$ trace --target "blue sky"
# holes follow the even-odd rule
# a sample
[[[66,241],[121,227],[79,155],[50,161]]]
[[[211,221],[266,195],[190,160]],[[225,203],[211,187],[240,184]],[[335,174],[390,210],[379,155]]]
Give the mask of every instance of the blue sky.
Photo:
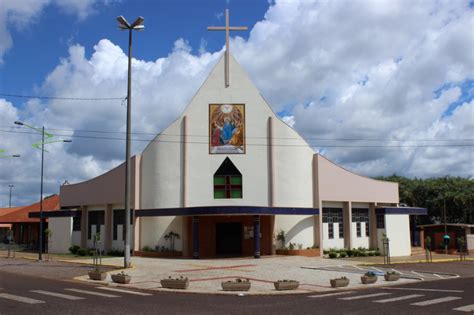
[[[207,32],[207,26],[224,24],[223,11],[229,7],[231,25],[249,26],[249,31],[231,33],[231,52],[275,112],[290,125],[318,152],[344,167],[365,176],[389,175],[394,173],[411,177],[455,176],[474,177],[474,8],[471,1],[381,0],[352,1],[280,0],[146,0],[0,0],[0,93],[28,95],[95,98],[126,95],[127,49],[128,35],[117,28],[116,16],[123,15],[130,21],[141,15],[145,18],[145,31],[134,35],[132,131],[136,134],[131,153],[139,154],[154,135],[165,128],[180,115],[223,53],[224,32]],[[40,155],[30,144],[38,142],[38,135],[13,125],[13,121],[22,120],[36,126],[44,126],[58,138],[73,138],[69,145],[51,145],[47,156],[45,194],[56,193],[64,180],[74,183],[92,178],[122,163],[124,158],[125,108],[121,100],[88,102],[6,97],[0,95],[0,150],[23,155],[20,159],[0,159],[0,207],[6,203],[8,184],[14,184],[19,203],[24,204],[37,199]]]

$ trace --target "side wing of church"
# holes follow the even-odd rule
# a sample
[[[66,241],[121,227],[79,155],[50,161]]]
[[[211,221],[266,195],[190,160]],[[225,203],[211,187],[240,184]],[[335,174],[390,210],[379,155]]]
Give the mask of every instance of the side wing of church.
[[[185,257],[255,256],[275,254],[276,249],[284,247],[328,249],[361,247],[382,250],[382,240],[384,236],[390,239],[391,256],[403,256],[411,254],[409,214],[426,214],[426,209],[399,207],[398,184],[374,180],[354,174],[336,165],[314,151],[297,132],[278,118],[234,58],[229,56],[230,85],[224,84],[224,57],[219,61],[180,117],[148,144],[142,153],[132,159],[132,231],[133,247],[137,255],[144,252],[171,253]],[[61,239],[53,240],[52,252],[64,252],[73,244],[83,247],[91,247],[94,234],[100,232],[105,251],[123,250],[125,216],[123,196],[124,178],[124,164],[105,174],[85,182],[61,187],[61,210],[48,220],[54,228],[60,230]]]

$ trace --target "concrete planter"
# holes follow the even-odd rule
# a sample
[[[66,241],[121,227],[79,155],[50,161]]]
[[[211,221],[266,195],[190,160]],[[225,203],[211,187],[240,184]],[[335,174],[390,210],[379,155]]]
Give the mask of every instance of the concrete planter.
[[[400,278],[400,274],[396,273],[387,273],[385,274],[384,275],[385,281],[398,281]]]
[[[90,279],[93,280],[100,281],[104,281],[106,279],[107,275],[108,274],[104,271],[90,271],[88,274]]]
[[[320,256],[320,250],[318,249],[303,249],[299,250],[299,249],[294,250],[284,249],[277,249],[276,252],[277,255],[295,255],[309,257],[316,257]]]
[[[364,284],[371,284],[377,282],[377,276],[367,276],[363,275],[365,276],[361,276],[361,282]]]
[[[231,281],[221,282],[222,289],[225,291],[247,291],[249,290],[251,286],[251,282],[247,280],[244,280],[238,279],[234,281]]]
[[[122,284],[126,284],[130,283],[131,279],[131,276],[127,275],[119,274],[114,274],[116,275],[111,275],[112,281],[116,283]]]
[[[330,279],[331,288],[332,287],[345,287],[349,285],[350,280],[346,278],[338,278],[334,279]]]
[[[282,281],[278,281],[274,282],[274,286],[276,290],[294,290],[298,288],[299,286],[299,282],[294,280],[280,280]]]
[[[163,288],[174,289],[186,290],[189,286],[189,282],[188,278],[184,278],[180,277],[182,278],[171,279],[173,278],[163,279],[160,282]]]

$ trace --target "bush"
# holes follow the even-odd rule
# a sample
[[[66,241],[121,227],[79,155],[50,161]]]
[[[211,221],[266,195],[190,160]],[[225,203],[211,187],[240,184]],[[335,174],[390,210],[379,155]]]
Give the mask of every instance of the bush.
[[[329,257],[329,258],[334,259],[332,258],[337,258],[337,253],[333,251],[332,251],[328,253]]]
[[[323,253],[326,255],[329,254],[330,251],[325,249],[324,251],[323,249]]]
[[[74,246],[69,247],[69,252],[72,254],[76,255],[78,250],[80,249],[80,246],[76,245],[72,245]]]
[[[341,251],[339,254],[339,255],[341,258],[345,258],[347,254],[346,253],[345,251]]]
[[[380,250],[379,252],[378,250],[374,252],[375,256],[380,256],[381,255]]]
[[[359,256],[361,257],[365,257],[368,256],[368,253],[364,251],[360,251],[362,252],[359,252]]]
[[[353,250],[349,249],[345,251],[347,252],[346,253],[348,257],[352,257],[353,255]]]
[[[84,248],[79,248],[76,253],[78,253],[76,254],[80,256],[84,256],[88,255],[89,251],[88,249]]]
[[[144,246],[142,249],[142,251],[147,252],[153,252],[153,249],[149,246]]]
[[[360,251],[358,249],[354,249],[352,250],[353,256],[354,257],[359,257],[360,255]]]
[[[111,256],[124,256],[124,251],[116,250],[117,249],[113,249],[109,251],[108,250],[108,255]]]
[[[370,251],[369,253],[368,251],[368,256],[375,256],[375,252],[374,251]]]

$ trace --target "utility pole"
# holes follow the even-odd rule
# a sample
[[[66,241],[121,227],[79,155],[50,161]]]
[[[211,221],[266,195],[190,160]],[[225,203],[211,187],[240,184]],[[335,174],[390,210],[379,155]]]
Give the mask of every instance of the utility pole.
[[[446,199],[445,195],[443,199],[444,203],[444,221],[444,225],[445,237],[443,239],[445,243],[445,253],[447,256],[448,252],[448,242],[446,240],[446,236],[448,236],[447,229],[446,209]]]
[[[9,184],[8,186],[10,190],[9,195],[9,208],[11,208],[12,202],[11,204],[12,196],[12,189],[14,186],[13,184]]]

